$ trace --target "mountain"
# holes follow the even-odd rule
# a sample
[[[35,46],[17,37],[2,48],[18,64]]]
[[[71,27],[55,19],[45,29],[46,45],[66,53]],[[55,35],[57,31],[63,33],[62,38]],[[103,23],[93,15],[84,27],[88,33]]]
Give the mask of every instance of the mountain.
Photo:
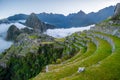
[[[115,11],[113,18],[115,19],[117,19],[115,18],[120,19],[119,15],[120,17],[120,4],[119,2],[116,6]]]
[[[89,13],[88,16],[91,20],[92,18],[92,20],[95,24],[97,21],[97,23],[102,21],[106,19],[114,14],[114,11],[115,7],[113,6],[109,6],[111,7],[107,7],[98,11],[97,13]]]
[[[46,27],[44,23],[40,21],[38,17],[37,18],[36,14],[33,13],[31,14],[30,15],[27,19],[25,23],[25,25],[34,29],[34,31],[39,32],[43,32],[43,28],[46,29]]]
[[[57,14],[49,13],[51,14],[45,13],[41,13],[39,14],[38,15],[39,19],[40,19],[44,22],[55,25],[56,26],[59,28],[62,27],[67,26],[68,20],[67,22],[66,16],[65,16],[61,14]]]
[[[11,25],[8,30],[7,33],[6,41],[7,40],[15,40],[13,39],[17,38],[17,36],[21,33],[19,29],[14,25]]]
[[[78,13],[73,13],[66,16],[65,16],[61,14],[51,14],[53,13],[49,14],[45,13],[38,14],[39,18],[43,21],[54,25],[59,27],[60,29],[62,27],[63,28],[76,27],[85,26],[101,22],[103,20],[104,20],[113,15],[114,11],[114,8],[116,7],[112,6],[108,6],[110,7],[107,7],[98,11],[99,12],[92,12],[87,14],[84,12],[80,10]]]
[[[82,11],[80,11],[77,13],[73,13],[66,16],[65,16],[61,14],[57,14],[49,13],[51,14],[46,13],[42,13],[38,14],[37,15],[41,21],[57,26],[57,28],[63,28],[76,27],[85,26],[101,22],[103,20],[104,20],[109,17],[113,15],[115,6],[111,6],[107,7],[98,11],[99,12],[92,12],[87,14]],[[16,14],[18,15],[11,16],[6,19],[9,21],[23,20],[27,19],[28,15],[24,14]]]
[[[31,13],[30,17],[29,15],[25,23],[26,26],[33,28],[35,32],[43,32],[47,30],[47,29],[51,29],[55,28],[55,26],[48,24],[46,24],[39,19],[38,16],[37,17],[35,13]]]
[[[25,27],[21,29],[17,28],[19,25],[15,26],[14,24],[15,24],[14,22],[13,25],[10,26],[7,31],[6,40],[11,41],[16,41],[17,37],[21,34],[36,34],[34,33],[39,34],[41,34],[47,30],[47,29],[51,29],[55,28],[55,26],[48,24],[45,23],[41,21],[35,13],[30,13],[32,14],[28,16],[26,21],[23,25],[24,27],[25,25]]]
[[[11,16],[7,18],[8,20],[13,21],[19,20],[23,20],[27,19],[28,15],[24,14],[18,14]]]
[[[69,23],[68,27],[71,26],[69,27],[74,27],[75,26],[76,27],[83,26],[85,25],[83,24],[87,24],[85,20],[87,19],[87,13],[86,15],[83,11],[79,11],[78,13],[69,14],[67,17],[68,23]],[[86,23],[84,23],[84,22],[85,22]]]

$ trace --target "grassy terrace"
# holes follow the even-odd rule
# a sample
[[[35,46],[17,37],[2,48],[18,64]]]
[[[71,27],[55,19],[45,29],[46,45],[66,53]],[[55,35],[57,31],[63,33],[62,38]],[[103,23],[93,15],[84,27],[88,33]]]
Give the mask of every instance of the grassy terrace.
[[[95,66],[91,66],[87,68],[85,72],[78,74],[80,73],[73,74],[73,76],[67,77],[66,77],[60,80],[120,80],[120,75],[119,77],[120,71],[120,62],[119,64],[120,58],[120,39],[114,36],[109,35],[101,33],[96,33],[99,34],[106,36],[110,38],[114,41],[115,45],[115,51],[109,56],[100,62],[100,64],[96,64]]]
[[[93,54],[96,49],[96,47],[94,43],[90,42],[88,43],[88,47],[87,52],[84,47],[79,51],[81,52],[79,52],[73,57],[67,61],[63,64],[54,65],[50,66],[50,70],[52,70],[64,67],[68,65],[73,64],[78,61],[79,61],[92,54],[92,52]],[[92,47],[92,48],[91,49],[91,47]]]
[[[56,38],[55,41],[62,42],[66,41],[65,40],[65,38]]]
[[[78,58],[83,54],[86,52],[86,46],[81,45],[83,44],[78,43],[78,39],[77,42],[72,43],[71,48],[78,49],[78,51],[75,56],[70,59],[69,58],[66,62],[65,60],[62,64],[53,64],[49,65],[49,69],[50,71],[57,68],[62,67],[69,64],[71,62]],[[85,40],[84,42],[81,40],[79,40],[79,42],[83,42],[84,44]],[[90,43],[89,46],[91,46]],[[67,51],[69,51],[68,49]],[[76,46],[75,47],[75,45],[76,45]]]
[[[83,55],[87,51],[87,47],[86,46],[84,46],[81,44],[81,41],[82,43],[86,44],[86,41],[89,40],[90,41],[91,39],[88,38],[84,38],[87,35],[85,34],[84,35],[83,34],[79,36],[78,36],[78,34],[75,33],[75,34],[72,35],[72,37],[76,37],[77,38],[76,41],[71,45],[72,48],[78,48],[79,51],[77,52],[76,55],[70,59],[69,59],[60,64],[51,64],[51,65],[49,65],[49,69],[51,71],[51,70],[54,70],[54,69],[63,67],[64,66],[72,63],[74,63],[75,60],[79,60],[80,56],[84,57],[87,56],[87,54]],[[93,42],[88,42],[87,46],[89,47],[90,50],[90,47],[94,47],[91,49],[91,51],[95,51],[96,45]],[[82,40],[81,38],[83,38]],[[76,47],[75,45],[77,45]],[[90,53],[91,54],[92,52]],[[80,39],[79,38],[80,38]],[[83,56],[82,55],[83,55]]]
[[[77,55],[74,57],[69,60],[71,60],[69,64],[72,63],[79,61],[88,57],[92,55],[96,50],[97,49],[95,44],[93,42],[89,42],[88,44],[88,48],[86,52],[87,53],[82,54],[84,55],[77,56]]]
[[[75,79],[80,80],[80,79],[83,80],[88,80],[86,79],[93,80],[98,80],[96,79],[91,78],[95,76],[93,75],[96,75],[96,71],[95,73],[93,72],[92,74],[91,70],[94,70],[93,66],[97,65],[95,64],[101,64],[98,62],[102,62],[100,61],[104,62],[101,60],[106,60],[104,59],[111,55],[111,45],[105,40],[97,38],[97,39],[99,43],[97,50],[96,49],[94,44],[90,43],[87,44],[92,45],[94,45],[94,47],[88,46],[87,52],[86,52],[78,58],[78,57],[70,61],[72,63],[67,65],[66,65],[62,67],[59,67],[47,73],[41,73],[37,76],[34,78],[32,79],[35,80],[61,80],[59,79],[72,80],[70,79],[77,80]],[[77,71],[79,66],[83,67],[87,67],[86,68],[85,72],[81,73],[78,74]],[[99,77],[98,75],[97,77]],[[76,60],[78,61],[75,61]],[[101,72],[101,69],[100,70]],[[86,77],[87,76],[89,77]]]
[[[55,42],[41,42],[41,44],[53,44]]]

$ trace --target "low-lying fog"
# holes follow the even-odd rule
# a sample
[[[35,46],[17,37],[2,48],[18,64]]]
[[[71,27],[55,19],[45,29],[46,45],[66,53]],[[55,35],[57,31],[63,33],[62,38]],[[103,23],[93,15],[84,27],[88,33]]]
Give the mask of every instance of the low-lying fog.
[[[0,24],[0,53],[4,51],[6,49],[10,47],[13,43],[14,42],[8,41],[5,40],[8,28],[13,24],[17,26],[19,29],[26,27],[25,26],[19,23],[13,23],[9,24]]]
[[[92,27],[94,27],[94,25],[89,25],[91,26],[81,27],[75,27],[64,29],[65,28],[57,29],[49,29],[44,33],[51,36],[52,36],[56,38],[61,38],[71,35],[73,33],[80,31],[88,30]]]

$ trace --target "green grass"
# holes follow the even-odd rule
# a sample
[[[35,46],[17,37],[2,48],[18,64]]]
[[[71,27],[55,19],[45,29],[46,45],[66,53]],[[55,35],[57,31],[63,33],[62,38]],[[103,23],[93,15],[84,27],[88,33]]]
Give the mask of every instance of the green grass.
[[[55,42],[41,42],[41,44],[53,44]]]
[[[75,62],[72,64],[70,64],[66,66],[59,68],[47,73],[41,73],[32,80],[58,80],[68,76],[70,76],[75,73],[77,72],[78,67],[82,66],[87,67],[91,66],[98,63],[100,61],[110,55],[112,51],[111,52],[111,47],[109,43],[106,41],[101,39],[97,39],[99,42],[100,43],[95,53],[93,52],[90,53],[94,53],[94,54],[82,60]],[[88,54],[90,52],[88,51],[84,54]],[[91,49],[90,50],[91,52]]]
[[[56,65],[54,64],[49,65],[49,70],[51,71],[52,70],[57,68],[62,67],[69,64],[71,64],[75,59],[80,58],[80,56],[86,52],[86,46],[83,46],[83,45],[77,42],[73,43],[80,47],[79,48],[73,45],[73,44],[71,45],[72,48],[78,49],[78,51],[74,57],[72,57],[72,58],[65,61],[62,64],[56,64]],[[88,47],[90,48],[90,47],[94,47],[90,50],[93,51],[96,47],[95,44],[91,42],[88,43]],[[83,41],[79,40],[79,42],[83,42]],[[86,38],[87,39],[87,38]],[[85,42],[85,41],[84,41]],[[92,53],[92,52],[91,53]]]
[[[32,35],[28,37],[31,39],[35,39],[40,38],[36,35]]]
[[[58,64],[54,65],[56,64],[52,65],[53,64],[49,65],[49,67],[50,71],[57,68],[60,68],[71,63],[72,62],[76,59],[78,58],[86,52],[86,48],[84,47],[82,47],[78,53],[73,57],[70,59],[66,61],[61,64]],[[64,63],[64,64],[63,65],[63,63]]]
[[[64,42],[65,40],[65,38],[56,38],[55,41],[60,42]]]
[[[108,34],[97,32],[93,32],[93,34],[97,34],[102,35],[108,37],[113,40],[113,41],[115,45],[115,49],[112,53],[112,46],[107,41],[96,37],[96,38],[99,43],[98,47],[96,49],[96,45],[94,43],[90,42],[87,43],[87,52],[84,47],[82,48],[81,48],[80,52],[78,52],[75,56],[68,60],[63,64],[54,65],[50,65],[51,71],[46,73],[41,73],[31,80],[120,80],[120,48],[120,38]],[[80,73],[77,72],[78,68],[79,67],[85,67],[85,71]]]
[[[109,23],[107,22],[111,21],[111,18],[109,18],[103,21],[104,22]]]
[[[120,27],[120,24],[112,24],[112,26],[119,27]]]
[[[99,34],[106,36],[110,38],[114,41],[115,45],[115,47],[116,47],[114,52],[111,54],[113,55],[111,55],[103,60],[102,60],[100,64],[95,66],[89,67],[87,68],[85,72],[79,74],[77,73],[72,76],[73,77],[68,77],[61,80],[120,80],[120,75],[119,77],[120,73],[120,62],[119,64],[120,58],[120,39],[114,36],[109,35],[101,33],[96,33]]]
[[[79,61],[93,54],[96,49],[96,45],[92,42],[88,42],[88,48],[86,52],[87,53],[81,54],[83,55],[79,54],[79,53],[67,61],[70,62],[68,64],[78,61]],[[66,62],[66,64],[67,64],[67,63]]]

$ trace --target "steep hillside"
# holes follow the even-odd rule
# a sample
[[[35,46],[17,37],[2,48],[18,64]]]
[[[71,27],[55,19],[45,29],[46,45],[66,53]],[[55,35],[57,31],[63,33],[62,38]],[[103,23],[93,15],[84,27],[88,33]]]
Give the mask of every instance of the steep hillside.
[[[28,18],[26,20],[25,25],[31,28],[33,28],[34,31],[39,33],[43,33],[44,32],[48,29],[52,29],[56,27],[55,26],[48,24],[45,23],[40,20],[35,13],[31,13],[29,17],[28,15]]]
[[[66,39],[65,41],[67,48],[64,48],[63,53],[65,55],[67,55],[67,58],[64,58],[69,60],[64,61],[59,64],[53,64],[47,65],[47,72],[43,72],[39,73],[40,74],[30,80],[119,80],[120,78],[119,73],[120,75],[120,62],[119,64],[120,58],[120,19],[118,18],[119,16],[115,17],[117,18],[113,17],[108,19],[102,22],[95,25],[91,30],[82,32],[77,32],[67,38]],[[120,10],[120,6],[119,8],[117,4],[115,11],[116,13],[116,10]],[[71,50],[77,50],[74,52],[70,53]],[[117,13],[113,14],[116,15],[116,14]],[[61,60],[63,59],[62,57]]]
[[[64,43],[59,43],[59,40],[54,40],[54,38],[46,35],[41,34],[31,34],[21,33],[17,38],[15,42],[11,47],[1,54],[0,55],[0,80],[27,80],[32,77],[36,76],[42,69],[44,66],[50,63],[55,63],[57,59],[61,57],[62,55],[63,48],[62,44]]]
[[[49,72],[41,72],[39,75],[32,79],[33,80],[115,80],[113,79],[118,80],[120,79],[119,75],[120,73],[120,66],[119,62],[120,58],[119,55],[120,57],[120,38],[119,38],[115,36],[99,32],[92,31],[90,32],[85,32],[87,33],[83,36],[82,37],[84,42],[86,38],[87,40],[85,46],[81,46],[80,44],[81,40],[78,39],[81,38],[79,33],[76,33],[76,35],[74,37],[78,38],[77,43],[74,42],[73,45],[77,46],[73,49],[77,49],[78,46],[80,48],[76,55],[70,59],[66,60],[68,61],[63,62],[60,64],[54,64],[48,65]],[[80,67],[80,68],[84,67],[85,70],[78,72],[78,68]],[[67,49],[65,50],[69,52],[69,49]]]

